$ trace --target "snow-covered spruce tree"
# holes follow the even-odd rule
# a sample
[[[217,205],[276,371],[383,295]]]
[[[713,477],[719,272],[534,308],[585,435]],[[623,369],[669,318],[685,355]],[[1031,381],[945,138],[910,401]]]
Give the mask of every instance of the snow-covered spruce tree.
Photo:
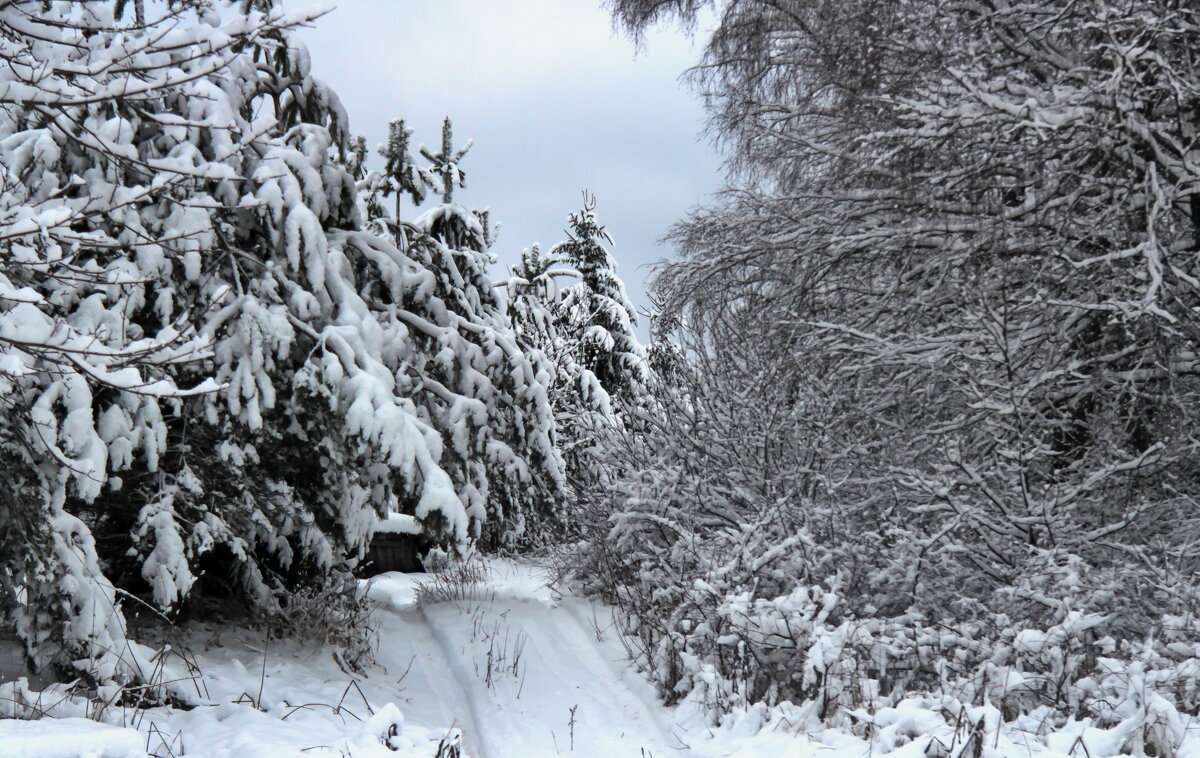
[[[672,387],[677,387],[683,384],[688,368],[687,361],[676,336],[682,330],[679,314],[667,309],[661,299],[652,292],[648,294],[653,307],[650,316],[650,345],[646,348],[647,362],[655,381],[667,385],[663,388],[666,392]]]
[[[563,296],[575,286],[563,288],[559,280],[579,279],[579,274],[557,249],[543,255],[538,244],[523,251],[518,264],[512,270],[512,276],[504,282],[508,293],[506,308],[519,339],[548,357],[553,367],[552,404],[559,419],[559,428],[565,432],[581,414],[596,414],[607,423],[614,421],[613,408],[609,394],[593,373],[579,362],[580,340],[563,318]]]
[[[487,250],[492,243],[486,211],[471,211],[453,202],[453,190],[464,185],[464,174],[458,165],[471,145],[454,151],[451,120],[443,121],[442,150],[435,154],[422,145],[418,151],[433,165],[420,168],[408,149],[411,132],[399,118],[389,123],[389,141],[378,149],[387,162],[384,173],[360,171],[359,204],[370,220],[368,226],[377,236],[398,247],[431,274],[434,308],[409,315],[407,322],[416,357],[404,370],[412,379],[408,387],[424,418],[449,441],[444,460],[462,503],[475,520],[472,535],[485,537],[484,545],[510,544],[521,532],[527,514],[553,517],[563,488],[561,459],[557,452],[553,416],[546,393],[553,379],[553,365],[516,336],[486,269],[494,259]],[[416,206],[434,188],[444,201],[409,224],[387,214],[384,200],[391,194],[408,194]]]
[[[547,356],[555,369],[550,396],[558,423],[558,443],[564,457],[573,500],[579,504],[591,497],[594,490],[608,485],[607,442],[622,432],[625,415],[636,405],[651,376],[645,352],[633,331],[637,316],[616,271],[616,265],[603,243],[612,241],[594,216],[595,200],[585,193],[584,209],[570,215],[568,237],[543,254],[537,245],[523,253],[506,284],[509,297],[507,306],[516,332],[525,342]],[[559,280],[574,280],[563,288]]]
[[[1052,0],[970,7],[935,3],[822,2],[799,4],[615,1],[617,16],[637,30],[666,13],[691,18],[703,5],[716,7],[721,20],[696,81],[713,106],[714,124],[734,148],[730,183],[720,203],[689,218],[675,232],[683,254],[655,282],[700,345],[738,358],[710,376],[734,393],[761,386],[774,438],[787,442],[752,467],[662,463],[678,489],[719,478],[752,493],[784,468],[803,475],[757,505],[797,525],[814,550],[804,571],[828,567],[855,609],[887,614],[915,608],[942,618],[978,618],[1003,610],[1010,620],[1058,621],[1074,608],[1110,612],[1117,632],[1131,634],[1161,612],[1190,607],[1196,487],[1198,241],[1196,123],[1197,9],[1175,2],[1080,4]],[[736,550],[719,555],[698,512],[699,537],[671,529],[693,513],[660,485],[632,482],[615,539],[622,545],[662,543],[623,568],[624,591],[654,575],[678,576],[678,556],[697,553],[700,565],[726,566],[717,593],[657,610],[665,650],[688,649],[689,611],[747,592],[766,601],[790,582],[789,549],[754,542],[762,562]],[[743,509],[721,509],[729,525],[754,523]],[[651,448],[689,450],[689,440],[676,437]],[[709,423],[738,428],[738,419],[716,413]]]
[[[581,506],[611,484],[607,443],[622,432],[625,415],[634,410],[650,377],[645,352],[633,331],[637,316],[616,271],[616,264],[603,243],[612,241],[595,217],[595,199],[585,192],[583,209],[569,216],[568,239],[553,246],[546,256],[524,256],[510,295],[531,330],[542,329],[545,350],[556,369],[551,398],[558,421],[559,440],[573,492],[572,499]],[[564,277],[575,281],[561,290],[556,280]],[[542,326],[543,314],[552,316],[550,323]]]
[[[220,292],[201,276],[201,249],[214,243],[206,221],[214,206],[238,200],[237,186],[226,164],[241,136],[220,128],[214,157],[189,144],[223,116],[219,85],[235,62],[309,17],[295,14],[255,14],[219,27],[207,21],[173,29],[185,11],[172,5],[155,24],[126,30],[109,4],[14,2],[1,9],[0,163],[4,179],[0,208],[4,247],[0,260],[0,392],[6,411],[2,423],[5,534],[0,540],[0,602],[33,656],[95,679],[129,676],[131,662],[114,588],[100,568],[123,548],[98,550],[92,532],[100,511],[92,506],[122,484],[110,472],[130,467],[135,455],[153,467],[168,445],[164,409],[178,408],[186,395],[212,390],[217,385],[185,374],[178,364],[210,356],[211,341],[193,316],[207,312]],[[194,189],[206,184],[225,190],[218,198]]]
[[[517,338],[488,270],[493,261],[487,211],[473,211],[453,202],[453,190],[465,183],[459,163],[471,145],[454,150],[451,121],[444,120],[441,151],[435,154],[422,146],[420,153],[433,163],[425,175],[440,178],[442,203],[425,212],[411,224],[393,224],[391,228],[409,256],[431,274],[430,295],[439,307],[406,320],[411,338],[427,352],[408,369],[416,385],[423,418],[441,433],[446,442],[442,462],[472,523],[472,537],[483,537],[486,545],[509,545],[522,532],[526,514],[554,515],[564,487],[561,457],[556,446],[555,421],[548,394],[553,378],[551,364]]]
[[[585,194],[583,208],[569,217],[568,240],[556,245],[550,252],[550,258],[560,258],[574,269],[579,281],[566,289],[557,305],[559,333],[578,364],[593,374],[609,395],[632,400],[649,376],[645,353],[635,333],[636,313],[626,294],[623,283],[616,273],[616,263],[604,245],[613,241],[595,215],[595,198]]]
[[[557,261],[551,255],[543,254],[539,245],[535,244],[523,250],[516,266],[512,267],[509,278],[502,283],[507,291],[506,310],[517,337],[530,347],[544,352],[552,349],[556,333],[554,307],[559,298],[559,287],[555,277],[563,275],[572,275],[574,271],[555,269]]]
[[[567,483],[571,490],[570,501],[579,504],[604,478],[604,440],[616,432],[619,425],[610,396],[592,372],[580,364],[578,352],[580,346],[570,330],[564,331],[561,316],[562,294],[560,279],[578,279],[578,272],[558,253],[545,254],[535,245],[522,253],[518,264],[504,283],[507,288],[506,306],[516,335],[530,353],[546,363],[550,375],[549,396],[556,422],[558,448],[564,458]],[[544,526],[542,530],[561,535],[561,530]],[[578,528],[578,523],[560,525],[571,529]],[[574,522],[580,514],[575,513],[569,519]],[[553,537],[544,533],[533,538]]]
[[[4,146],[3,366],[5,516],[12,529],[0,541],[4,604],[34,656],[99,680],[134,677],[135,649],[127,646],[117,587],[167,611],[196,596],[234,596],[267,613],[286,601],[286,590],[354,561],[382,512],[412,514],[431,540],[462,546],[485,516],[486,483],[461,472],[485,459],[496,479],[526,486],[493,510],[497,532],[519,527],[520,508],[555,486],[551,475],[541,489],[528,486],[531,468],[558,472],[544,392],[503,322],[478,321],[459,304],[495,300],[491,289],[464,291],[462,276],[429,264],[443,248],[429,241],[418,250],[361,229],[354,183],[332,153],[346,149],[345,117],[335,95],[309,75],[307,52],[286,31],[311,19],[264,6],[222,21],[207,2],[168,7],[139,26],[115,18],[109,4],[27,2],[0,9],[5,66],[0,144]],[[507,372],[493,385],[472,370],[476,365]],[[483,442],[463,421],[495,429]],[[459,395],[438,381],[453,375]]]

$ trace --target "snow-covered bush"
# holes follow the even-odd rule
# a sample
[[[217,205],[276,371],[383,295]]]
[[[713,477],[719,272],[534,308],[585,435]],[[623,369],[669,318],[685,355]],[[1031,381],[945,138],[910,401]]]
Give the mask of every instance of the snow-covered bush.
[[[350,675],[364,674],[375,661],[374,654],[380,640],[378,628],[378,604],[367,596],[365,588],[348,572],[334,572],[320,582],[308,584],[288,593],[283,600],[281,609],[263,620],[266,631],[271,637],[310,640],[329,650],[341,669]]]
[[[1163,609],[1196,607],[1183,582],[1162,593],[1150,573],[1130,563],[1099,565],[1061,551],[1039,551],[1027,557],[1015,583],[982,590],[954,567],[971,543],[960,543],[940,560],[933,539],[907,540],[909,532],[886,529],[893,496],[886,490],[877,495],[878,511],[856,512],[841,501],[855,451],[823,447],[822,416],[811,408],[786,411],[797,388],[771,369],[772,356],[723,343],[689,346],[686,370],[643,405],[623,432],[607,439],[615,485],[608,495],[590,500],[586,549],[566,552],[576,580],[615,603],[624,613],[631,653],[667,697],[703,709],[713,721],[759,705],[800,708],[796,729],[847,728],[871,740],[908,739],[879,732],[886,709],[907,708],[905,699],[920,694],[933,704],[938,726],[916,730],[922,736],[945,727],[945,744],[971,736],[963,713],[994,707],[1005,725],[1041,723],[1038,740],[1086,718],[1090,729],[1124,729],[1127,737],[1178,746],[1178,717],[1200,708],[1193,679],[1200,633],[1191,614],[1163,615]]]

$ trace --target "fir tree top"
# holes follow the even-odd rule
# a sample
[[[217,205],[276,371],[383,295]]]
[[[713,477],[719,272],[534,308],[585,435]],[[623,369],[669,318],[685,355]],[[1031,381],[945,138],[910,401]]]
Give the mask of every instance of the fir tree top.
[[[446,117],[443,124],[441,151],[435,154],[423,145],[419,148],[420,154],[432,163],[429,172],[441,176],[443,190],[442,195],[443,203],[448,205],[453,202],[453,190],[455,186],[465,188],[465,175],[459,166],[462,159],[472,146],[473,142],[469,139],[463,147],[456,151],[453,148],[453,139],[452,124],[450,118]]]
[[[403,119],[395,119],[389,122],[388,142],[378,150],[386,161],[384,171],[385,182],[381,192],[385,196],[396,194],[396,217],[398,221],[401,195],[407,193],[415,206],[425,201],[427,188],[432,182],[432,177],[428,171],[417,167],[408,147],[412,130],[407,128]]]

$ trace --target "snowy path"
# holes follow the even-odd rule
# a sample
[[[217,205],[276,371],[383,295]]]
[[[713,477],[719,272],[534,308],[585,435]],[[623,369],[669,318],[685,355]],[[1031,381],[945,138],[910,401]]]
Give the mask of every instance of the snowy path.
[[[572,596],[559,599],[526,574],[486,590],[483,597],[421,606],[411,603],[413,577],[390,575],[378,579],[371,594],[388,600],[390,607],[382,621],[379,660],[392,675],[407,670],[398,704],[410,720],[424,724],[452,724],[464,730],[467,750],[474,758],[564,756],[687,756],[692,754],[667,731],[667,712],[655,702],[653,690],[628,670],[624,650],[604,629],[612,623],[605,613]]]

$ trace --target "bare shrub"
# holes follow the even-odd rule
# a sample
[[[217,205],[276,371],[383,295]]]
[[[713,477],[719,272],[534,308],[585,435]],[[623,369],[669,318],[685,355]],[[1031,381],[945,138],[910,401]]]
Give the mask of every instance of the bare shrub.
[[[419,585],[417,596],[417,605],[429,605],[439,603],[452,603],[460,607],[471,601],[480,600],[490,600],[495,592],[487,588],[486,583],[488,569],[478,554],[471,552],[459,560],[446,562],[441,570],[430,575],[429,579]]]
[[[350,573],[330,572],[325,582],[314,582],[288,595],[278,610],[263,620],[270,636],[274,638],[295,638],[311,640],[332,649],[332,653],[339,666],[349,674],[361,674],[375,660],[374,654],[379,642],[377,613],[378,605],[367,597],[365,592]]]

